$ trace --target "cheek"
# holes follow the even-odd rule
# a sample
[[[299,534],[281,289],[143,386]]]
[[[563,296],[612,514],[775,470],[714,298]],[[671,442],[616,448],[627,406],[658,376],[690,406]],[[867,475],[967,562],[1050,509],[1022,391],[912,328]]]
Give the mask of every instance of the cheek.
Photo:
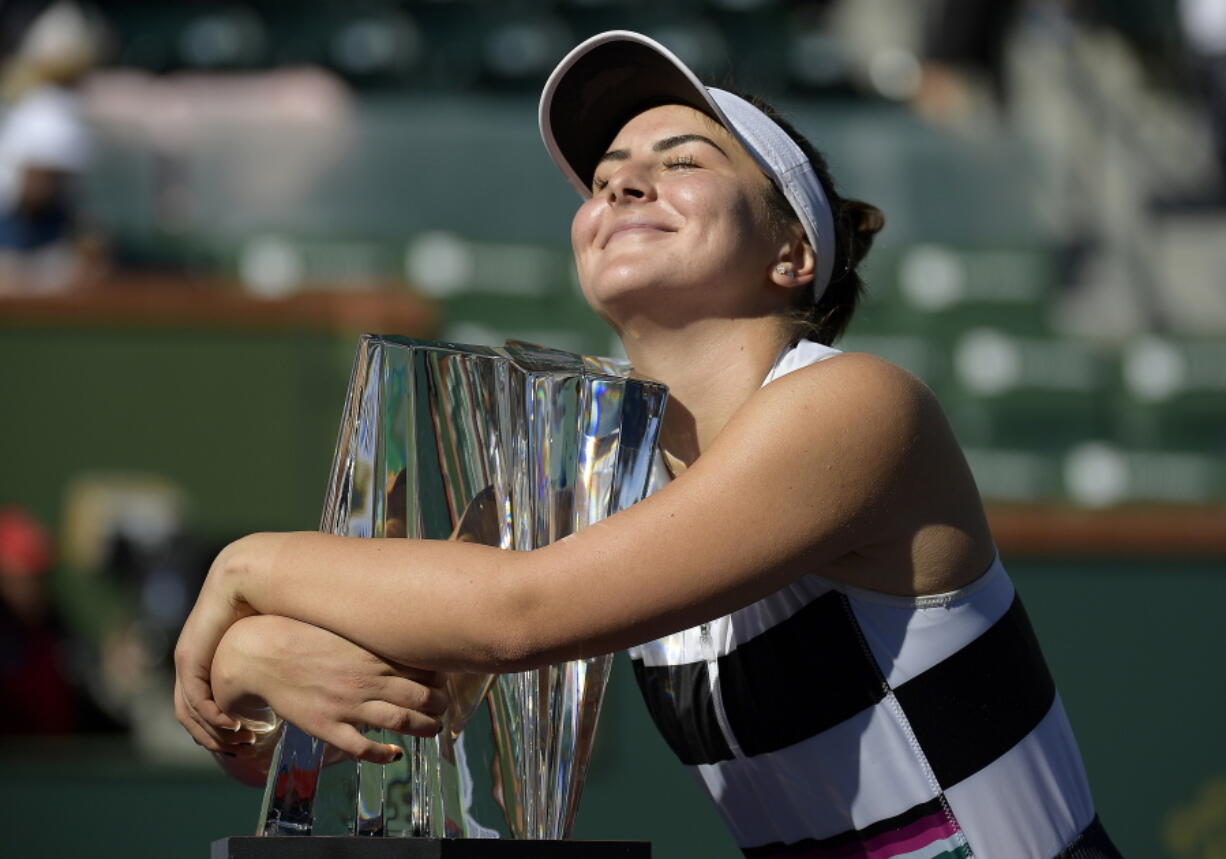
[[[580,287],[586,301],[591,305],[592,297],[589,292],[591,254],[599,228],[599,211],[594,201],[590,200],[580,206],[573,217],[571,227],[571,243]]]
[[[573,217],[571,227],[571,241],[577,258],[592,245],[595,240],[599,225],[598,208],[597,201],[589,200],[580,206]]]
[[[704,228],[696,235],[703,245],[727,253],[743,254],[743,245],[755,243],[762,232],[761,218],[757,217],[753,200],[738,188],[722,183],[694,182],[677,184],[671,199],[677,210],[685,214],[691,213],[703,223]]]
[[[689,216],[699,213],[710,213],[715,210],[712,204],[718,205],[719,189],[710,182],[697,177],[691,177],[673,183],[664,195],[671,206],[684,216]]]

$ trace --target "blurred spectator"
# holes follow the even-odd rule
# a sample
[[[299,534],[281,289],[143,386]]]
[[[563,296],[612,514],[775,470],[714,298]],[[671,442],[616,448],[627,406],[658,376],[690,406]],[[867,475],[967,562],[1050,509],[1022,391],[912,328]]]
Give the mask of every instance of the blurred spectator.
[[[50,540],[44,529],[23,511],[15,507],[0,508],[0,699],[5,703],[0,709],[0,733],[67,733],[77,728],[75,694],[66,677],[62,659],[60,640],[50,609],[45,575],[51,564]]]
[[[1181,25],[1205,102],[1221,179],[1226,180],[1226,0],[1180,0],[1178,7]]]
[[[66,488],[56,595],[68,631],[79,647],[74,667],[90,700],[112,724],[127,728],[139,752],[152,759],[177,759],[194,750],[190,738],[185,744],[171,710],[172,654],[175,640],[213,557],[220,548],[191,535],[186,526],[187,500],[181,489],[162,477],[138,473],[89,473],[76,476]]]
[[[1007,101],[1004,53],[1007,33],[1016,16],[1021,0],[998,0],[986,3],[979,0],[929,0],[924,5],[923,38],[923,66],[920,87],[915,99],[916,108],[923,115],[936,120],[958,119],[974,108],[974,90],[985,86],[998,105]]]
[[[97,60],[99,42],[92,24],[79,7],[67,2],[55,2],[32,23],[6,72],[3,94],[12,107],[0,118],[0,293],[59,291],[71,285],[83,275],[81,248],[77,245],[75,184],[90,158],[91,135],[82,115],[77,88]]]

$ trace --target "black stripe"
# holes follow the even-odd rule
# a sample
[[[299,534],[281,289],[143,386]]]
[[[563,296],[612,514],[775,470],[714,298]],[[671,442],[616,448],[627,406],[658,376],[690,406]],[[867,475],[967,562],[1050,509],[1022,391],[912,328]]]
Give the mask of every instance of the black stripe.
[[[1055,698],[1055,687],[1020,599],[1016,597],[1008,610],[991,628],[948,658],[898,687],[894,692],[942,788],[948,788],[989,765],[1027,735],[1050,710]]]
[[[728,760],[733,756],[717,721],[706,663],[700,662],[669,666],[646,666],[640,659],[632,659],[635,676],[652,718],[666,741],[684,764],[693,765]]]
[[[865,645],[845,596],[831,591],[813,601],[782,622],[738,646],[736,650],[718,659],[723,703],[732,733],[745,755],[754,755],[785,748],[834,726],[879,702],[885,695],[886,683]]]
[[[861,829],[851,829],[833,836],[819,839],[809,838],[789,844],[778,842],[742,849],[743,854],[750,859],[761,859],[772,856],[781,856],[815,850],[832,850],[863,842],[883,833],[900,829],[918,820],[944,810],[945,806],[942,796],[938,796],[893,817],[877,821]]]
[[[1054,859],[1122,859],[1121,853],[1108,836],[1098,817],[1096,815],[1090,825],[1067,847],[1058,854]]]

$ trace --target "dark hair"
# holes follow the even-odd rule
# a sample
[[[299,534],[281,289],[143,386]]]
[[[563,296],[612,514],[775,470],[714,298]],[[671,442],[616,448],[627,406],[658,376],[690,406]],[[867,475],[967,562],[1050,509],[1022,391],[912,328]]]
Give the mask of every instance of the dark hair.
[[[816,304],[807,291],[804,301],[794,309],[794,339],[811,339],[827,345],[833,344],[845,331],[855,311],[865,287],[857,268],[872,246],[874,235],[884,227],[884,214],[875,206],[859,200],[844,198],[837,192],[824,156],[770,105],[758,97],[737,92],[778,124],[799,147],[812,164],[831,206],[835,233],[835,255],[830,283]],[[771,211],[784,224],[798,223],[798,218],[779,188],[771,180],[766,196]]]

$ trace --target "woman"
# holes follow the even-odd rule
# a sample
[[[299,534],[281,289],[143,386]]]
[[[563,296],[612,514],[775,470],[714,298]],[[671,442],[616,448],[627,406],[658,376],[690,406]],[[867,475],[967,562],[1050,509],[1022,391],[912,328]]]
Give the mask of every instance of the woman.
[[[1093,810],[1076,746],[1022,608],[994,549],[973,481],[939,406],[921,382],[881,360],[828,347],[847,324],[861,287],[856,268],[883,220],[876,208],[837,196],[820,157],[767,113],[738,96],[705,87],[664,47],[620,30],[585,41],[563,61],[546,86],[541,109],[542,134],[555,161],[586,198],[573,220],[572,241],[585,298],[619,334],[638,373],[668,383],[671,399],[661,436],[665,466],[649,499],[577,535],[533,552],[514,553],[472,544],[400,540],[354,540],[310,533],[253,535],[229,546],[215,563],[177,649],[179,718],[205,748],[231,752],[250,737],[227,713],[264,701],[294,723],[361,758],[386,761],[392,750],[361,738],[354,724],[429,733],[444,702],[429,670],[508,671],[629,647],[651,713],[681,760],[695,767],[747,855],[1115,856]],[[364,588],[335,592],[332,570],[356,567]],[[294,665],[306,650],[310,677]]]

